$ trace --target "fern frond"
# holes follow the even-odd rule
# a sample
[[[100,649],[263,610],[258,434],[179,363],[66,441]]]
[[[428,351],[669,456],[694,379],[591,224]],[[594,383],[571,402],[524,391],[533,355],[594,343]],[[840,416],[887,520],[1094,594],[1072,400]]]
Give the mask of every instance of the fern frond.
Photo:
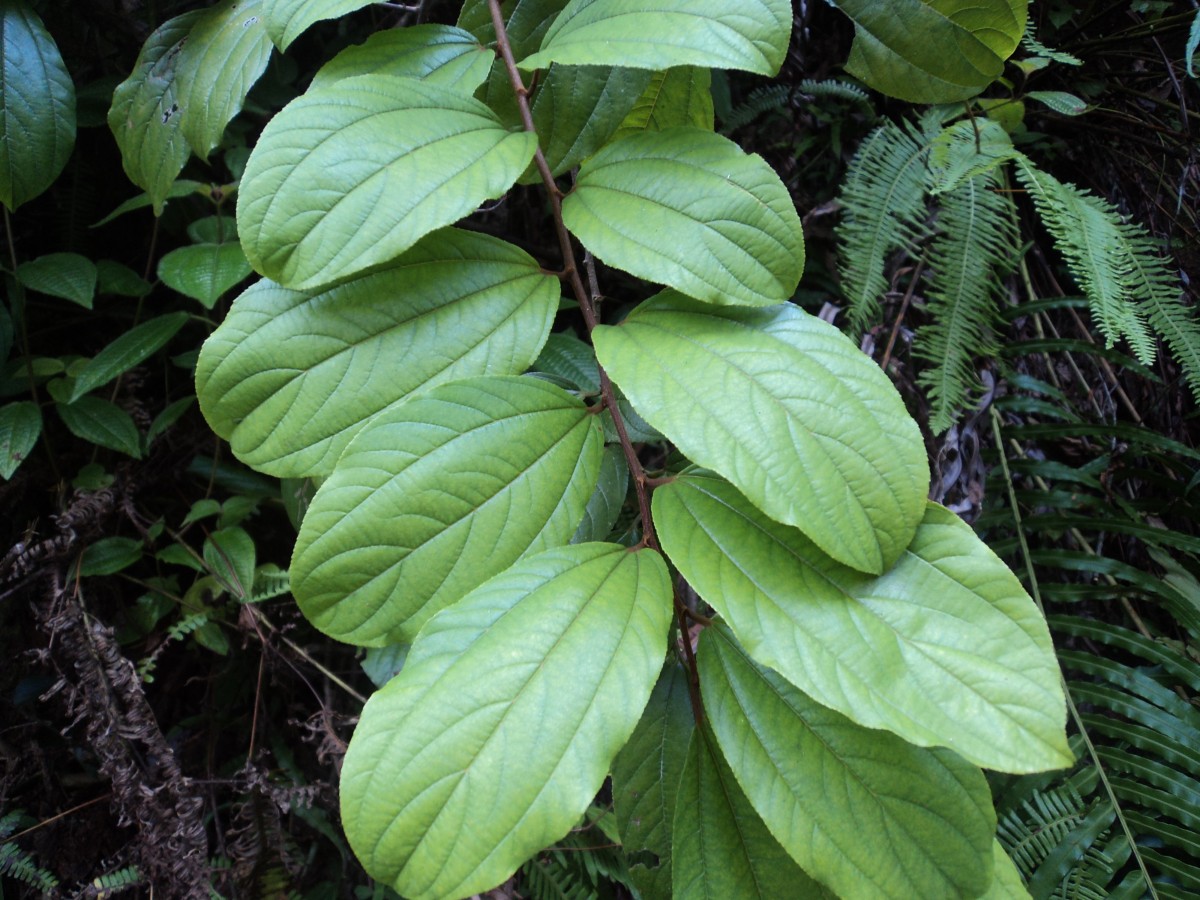
[[[820,97],[847,101],[863,105],[873,112],[869,96],[863,89],[851,83],[833,79],[822,80],[812,79],[804,79],[797,83],[797,90],[802,94],[816,98]]]
[[[0,847],[0,875],[10,877],[44,893],[53,891],[58,886],[58,880],[52,873],[36,864],[32,857],[12,843],[2,843]]]
[[[1079,66],[1083,64],[1082,60],[1069,53],[1052,49],[1038,41],[1034,35],[1032,19],[1027,24],[1021,43],[1026,52],[1035,59],[1075,66]]]
[[[925,158],[929,145],[915,129],[888,123],[874,130],[865,138],[848,168],[839,197],[843,212],[837,231],[841,249],[843,290],[848,302],[848,318],[853,328],[860,330],[877,314],[881,298],[889,285],[884,271],[888,255],[901,248],[912,249],[927,235],[925,201],[926,173]]]
[[[954,191],[965,181],[980,175],[994,173],[1004,163],[1016,157],[1016,151],[1009,136],[997,122],[987,119],[963,119],[941,130],[934,138],[930,147],[928,188],[931,194],[936,195]]]
[[[288,572],[273,565],[265,565],[260,567],[256,573],[252,593],[247,599],[247,603],[255,604],[284,595],[290,592],[290,581]]]
[[[786,109],[791,93],[791,88],[783,84],[762,86],[750,92],[744,101],[732,110],[722,123],[721,133],[729,134],[747,125],[768,112],[778,112]]]
[[[1146,365],[1152,364],[1155,356],[1155,347],[1142,306],[1152,299],[1146,295],[1146,284],[1135,267],[1135,262],[1148,269],[1153,267],[1153,261],[1142,249],[1130,245],[1128,234],[1115,210],[1104,201],[1072,185],[1065,184],[1035,167],[1026,156],[1016,158],[1016,174],[1028,191],[1072,274],[1088,298],[1092,314],[1110,347],[1121,338],[1126,339],[1139,360]]]
[[[993,175],[975,175],[944,196],[937,221],[938,233],[928,253],[932,272],[928,296],[929,323],[918,331],[913,348],[914,355],[932,364],[920,374],[918,381],[926,390],[932,403],[930,428],[937,435],[953,425],[957,413],[966,403],[971,384],[978,384],[972,365],[974,357],[995,353],[991,332],[1004,279],[1015,264],[1016,230],[1007,196],[994,190],[998,184]]]

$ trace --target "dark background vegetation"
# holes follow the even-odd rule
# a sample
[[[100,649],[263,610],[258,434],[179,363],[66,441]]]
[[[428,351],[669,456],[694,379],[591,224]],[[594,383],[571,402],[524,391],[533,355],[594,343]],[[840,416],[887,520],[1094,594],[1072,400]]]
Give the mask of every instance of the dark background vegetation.
[[[87,444],[48,415],[46,439],[0,491],[0,891],[3,896],[149,894],[166,897],[225,897],[386,897],[362,875],[339,833],[336,793],[338,763],[361,702],[374,687],[358,650],[323,639],[304,622],[286,593],[251,604],[203,591],[205,537],[219,527],[241,526],[253,539],[257,561],[286,568],[295,531],[279,485],[238,466],[192,406],[139,460]],[[1074,773],[995,782],[999,808],[1022,847],[1053,836],[1041,862],[1069,835],[1089,836],[1042,871],[1042,897],[1090,864],[1092,884],[1140,897],[1137,866],[1097,772],[1125,786],[1130,821],[1165,896],[1198,896],[1200,801],[1198,756],[1164,756],[1154,768],[1121,763],[1134,737],[1103,725],[1121,705],[1086,685],[1137,694],[1136,677],[1167,690],[1159,728],[1186,747],[1195,734],[1200,583],[1195,406],[1168,356],[1147,370],[1098,338],[1049,242],[1030,214],[1024,222],[1029,283],[1013,283],[997,356],[979,361],[990,388],[946,435],[927,434],[937,497],[967,517],[1030,584],[1027,558],[1050,613],[1076,617],[1053,628],[1070,676],[1084,685],[1076,701],[1108,756],[1086,757]],[[203,3],[138,0],[46,1],[36,5],[63,54],[80,94],[80,129],[74,156],[52,189],[14,215],[11,235],[19,261],[62,250],[122,262],[155,284],[146,298],[99,297],[93,310],[31,294],[28,343],[38,357],[92,356],[142,315],[184,309],[194,315],[165,350],[119,380],[112,397],[143,429],[169,404],[193,393],[191,364],[236,291],[207,313],[154,280],[158,257],[187,242],[188,223],[233,207],[226,193],[258,131],[334,51],[414,12],[378,6],[312,29],[271,66],[209,165],[193,159],[183,174],[222,189],[172,202],[157,223],[147,208],[91,227],[134,193],[104,119],[112,89],[128,73],[147,34],[165,19]],[[1084,61],[1035,73],[1037,89],[1072,91],[1093,106],[1084,116],[1068,117],[1029,103],[1022,146],[1053,174],[1104,196],[1163,243],[1186,287],[1200,282],[1197,212],[1200,91],[1183,66],[1183,46],[1196,11],[1191,3],[1036,1],[1030,11],[1040,40]],[[808,235],[808,268],[798,300],[816,314],[839,306],[836,195],[847,163],[879,115],[900,119],[914,110],[877,95],[864,104],[812,93],[807,82],[840,78],[853,34],[849,22],[825,3],[797,2],[792,50],[774,85],[740,74],[717,80],[718,127],[772,163],[793,194]],[[864,336],[864,345],[892,374],[919,422],[928,418],[908,343],[924,312],[913,260],[897,258],[883,315]],[[606,837],[593,829],[534,863],[573,872],[578,896],[628,896]],[[552,264],[556,254],[538,233],[543,212],[537,192],[517,189],[502,207],[477,216],[474,227],[503,231]],[[97,540],[116,536],[144,540],[145,553],[120,572],[84,553]],[[1112,639],[1128,632],[1175,651],[1186,666],[1165,666]],[[1019,95],[1027,86],[1012,66],[989,96]],[[428,2],[424,20],[453,22],[457,4]],[[1138,817],[1166,817],[1181,833],[1138,830]],[[526,873],[496,896],[542,894]],[[207,515],[186,521],[204,499],[223,504]],[[1088,668],[1088,658],[1115,661],[1121,670]],[[1024,515],[1022,553],[1011,503]],[[1059,806],[1034,814],[1038,796]]]

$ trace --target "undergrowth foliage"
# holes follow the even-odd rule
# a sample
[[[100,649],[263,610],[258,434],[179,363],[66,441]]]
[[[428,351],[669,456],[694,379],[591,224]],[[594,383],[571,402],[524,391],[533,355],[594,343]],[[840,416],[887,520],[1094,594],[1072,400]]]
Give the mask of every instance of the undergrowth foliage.
[[[467,2],[456,26],[424,25],[382,32],[338,55],[265,128],[247,162],[237,201],[237,227],[248,261],[264,277],[244,292],[202,350],[195,374],[202,412],[241,460],[270,475],[321,482],[300,526],[290,584],[303,613],[330,637],[386,652],[405,646],[403,668],[366,703],[341,770],[342,824],[366,870],[410,899],[464,897],[496,885],[580,823],[609,774],[630,877],[645,896],[968,896],[1019,890],[1019,875],[995,842],[996,818],[981,767],[1020,774],[1069,765],[1060,678],[1043,618],[1015,578],[958,519],[925,499],[930,478],[919,431],[886,376],[835,329],[791,304],[804,262],[801,223],[784,186],[765,162],[714,131],[707,65],[773,75],[786,55],[792,7],[783,0],[745,5],[675,0],[643,13],[611,0]],[[540,184],[549,205],[544,231],[561,256],[546,260],[459,221],[520,183]],[[285,47],[318,18],[312,4],[280,0],[236,12],[243,29]],[[994,65],[1020,40],[1024,13],[1003,2],[987,26],[1012,37]],[[569,846],[525,866],[530,883],[555,878]],[[205,64],[221,72],[250,54],[242,35]],[[871,14],[847,10],[865,28]]]

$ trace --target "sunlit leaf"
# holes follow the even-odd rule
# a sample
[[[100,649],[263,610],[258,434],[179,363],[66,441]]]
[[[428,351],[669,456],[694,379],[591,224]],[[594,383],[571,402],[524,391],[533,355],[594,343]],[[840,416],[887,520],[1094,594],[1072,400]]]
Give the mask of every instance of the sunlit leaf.
[[[309,88],[311,90],[325,87],[340,79],[366,74],[380,74],[415,78],[470,94],[484,81],[491,69],[495,54],[480,44],[469,31],[445,25],[425,24],[376,32],[363,43],[346,48],[318,70]]]
[[[281,50],[285,50],[302,33],[318,21],[340,17],[370,4],[373,0],[263,0],[262,9],[266,30],[272,40]]]

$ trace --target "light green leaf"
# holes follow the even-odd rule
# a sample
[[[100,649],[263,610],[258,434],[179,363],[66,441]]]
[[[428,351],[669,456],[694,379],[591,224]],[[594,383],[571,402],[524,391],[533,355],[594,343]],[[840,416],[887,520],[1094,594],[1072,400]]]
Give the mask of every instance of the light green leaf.
[[[499,239],[449,228],[428,236],[391,266],[320,291],[298,293],[263,280],[252,286],[235,301],[229,315],[204,345],[196,370],[201,409],[216,432],[231,442],[235,454],[248,464],[284,478],[328,473],[352,436],[379,411],[418,389],[473,375],[522,373],[536,358],[557,312],[560,289],[557,279],[544,273],[529,255]]]
[[[665,551],[691,585],[724,617],[742,645],[761,663],[771,667],[818,702],[869,728],[884,728],[919,746],[947,746],[978,765],[1002,771],[1029,772],[1071,764],[1065,736],[1065,704],[1058,667],[1045,621],[1014,575],[957,516],[932,503],[909,548],[892,569],[875,578],[833,562],[798,531],[770,520],[725,482],[709,476],[687,475],[654,491],[654,520]]]
[[[336,18],[368,5],[374,0],[264,0],[262,10],[267,32],[281,51],[286,49],[297,37],[318,21]]]
[[[634,552],[613,544],[585,544],[553,549],[524,559],[429,621],[418,637],[401,672],[367,702],[345,758],[341,781],[342,815],[349,842],[369,874],[411,900],[450,900],[465,897],[501,883],[534,853],[566,834],[579,820],[602,785],[614,756],[633,732],[661,668],[672,610],[670,577],[660,556],[649,548]]]
[[[471,33],[460,28],[437,24],[425,24],[376,32],[363,43],[346,48],[318,70],[308,90],[322,89],[339,80],[357,75],[376,74],[416,78],[470,95],[488,78],[495,56],[494,52],[482,46]]]
[[[613,136],[613,140],[644,131],[658,131],[677,126],[690,126],[712,131],[714,127],[714,106],[711,91],[711,69],[699,66],[682,66],[655,72],[648,86]]]
[[[243,600],[249,596],[253,586],[256,561],[256,548],[253,540],[245,530],[239,527],[229,527],[214,532],[204,541],[203,556],[210,570],[235,598]]]
[[[62,171],[73,149],[76,131],[75,90],[58,48],[37,14],[22,0],[7,0],[0,11],[0,202],[11,211],[44,192]]]
[[[1070,116],[1075,116],[1086,112],[1088,108],[1088,103],[1075,95],[1067,92],[1057,91],[1030,91],[1025,94],[1028,99],[1040,102],[1061,115]]]
[[[20,265],[17,269],[17,278],[26,288],[46,295],[68,300],[87,309],[91,309],[96,289],[98,274],[95,264],[87,257],[74,253],[59,252],[47,254]]]
[[[238,227],[247,256],[256,270],[285,285],[300,289],[324,284],[393,259],[430,231],[457,221],[486,200],[502,196],[532,159],[537,140],[532,134],[509,132],[484,104],[457,91],[413,79],[377,74],[343,79],[291,102],[267,124],[247,164],[237,205]]]
[[[575,188],[563,201],[564,222],[594,254],[608,264],[713,304],[771,305],[791,298],[804,268],[803,228],[784,184],[761,157],[747,154],[727,138],[701,129],[682,127],[659,132],[640,132],[605,146],[581,166]]]
[[[992,883],[987,891],[980,896],[980,900],[1031,900],[1031,896],[1016,866],[1004,850],[999,841],[993,840],[994,873]]]
[[[570,541],[596,485],[603,444],[601,423],[577,398],[542,380],[512,376],[478,378],[444,384],[381,413],[349,444],[331,475],[314,497],[301,527],[290,569],[294,594],[304,614],[318,629],[340,640],[366,646],[411,642],[426,620],[523,556]]]
[[[194,25],[179,55],[176,74],[181,131],[194,152],[206,161],[209,153],[219,143],[229,122],[240,112],[250,89],[264,72],[273,49],[263,18],[263,0],[226,0],[216,6],[209,8]]]
[[[979,0],[969,3],[951,0],[829,0],[854,20],[856,37],[845,69],[878,91],[911,102],[925,104],[948,103],[973,97],[1001,75],[1004,63],[1020,43],[1027,15],[1027,0]]]
[[[746,0],[733,6],[721,0],[660,0],[632,5],[624,0],[571,0],[546,34],[539,52],[520,61],[521,68],[529,70],[547,67],[550,62],[572,65],[590,64],[627,66],[659,70],[674,66],[693,65],[746,70],[769,76],[776,75],[786,54],[792,26],[792,9],[789,0]]]
[[[620,515],[629,488],[629,470],[622,448],[614,443],[604,449],[595,490],[587,503],[582,520],[571,539],[572,544],[607,539]]]
[[[87,546],[81,555],[77,574],[81,577],[109,575],[119,572],[138,561],[143,553],[143,545],[140,540],[124,537],[110,537],[100,539]]]
[[[815,703],[776,674],[755,664],[722,625],[704,631],[699,652],[700,679],[707,713],[720,748],[752,805],[776,838],[805,871],[844,897],[951,898],[976,896],[986,890],[991,878],[996,820],[987,783],[981,771],[949,751],[917,748],[886,732],[870,731]]]
[[[153,32],[143,46],[131,73],[115,90],[108,116],[108,124],[121,151],[124,170],[132,182],[145,190],[155,215],[159,216],[178,175],[192,151],[180,128],[177,70],[184,42],[204,10],[195,10],[168,20]]]
[[[592,334],[600,362],[628,396],[640,414],[693,461],[719,472],[773,519],[798,527],[830,556],[863,572],[883,573],[905,550],[924,514],[929,475],[922,436],[886,375],[832,326],[788,304],[766,309],[710,307],[668,290],[635,309],[619,327],[600,326]]]
[[[40,410],[37,404],[31,401],[19,401],[0,406],[0,477],[7,481],[27,457],[39,438],[42,427],[42,419]]]
[[[129,414],[111,402],[92,396],[85,396],[68,405],[60,403],[55,405],[60,417],[72,433],[85,441],[137,458],[141,457],[140,436],[136,426]]]
[[[672,827],[676,806],[676,797],[694,727],[686,672],[678,662],[669,659],[657,682],[636,729],[613,763],[612,776],[614,809],[623,850],[630,863],[629,872],[644,900],[672,900]],[[658,859],[655,865],[633,861],[649,853]]]
[[[252,271],[240,244],[230,243],[204,243],[180,247],[163,256],[158,263],[158,277],[169,287],[200,302],[206,309],[210,309],[225,292],[248,277]]]
[[[558,176],[574,168],[609,140],[649,84],[651,73],[645,70],[602,66],[556,66],[551,67],[534,95],[532,114],[543,152],[553,174]],[[538,182],[541,176],[534,168],[521,179],[527,182]]]
[[[694,730],[676,800],[674,830],[673,900],[724,900],[732,897],[746,900],[775,900],[786,897],[795,900],[833,897],[796,865],[771,834],[746,797],[717,747],[708,728]]]
[[[75,384],[67,402],[71,403],[134,367],[166,344],[188,319],[187,313],[173,313],[149,320],[122,334],[74,373]]]

